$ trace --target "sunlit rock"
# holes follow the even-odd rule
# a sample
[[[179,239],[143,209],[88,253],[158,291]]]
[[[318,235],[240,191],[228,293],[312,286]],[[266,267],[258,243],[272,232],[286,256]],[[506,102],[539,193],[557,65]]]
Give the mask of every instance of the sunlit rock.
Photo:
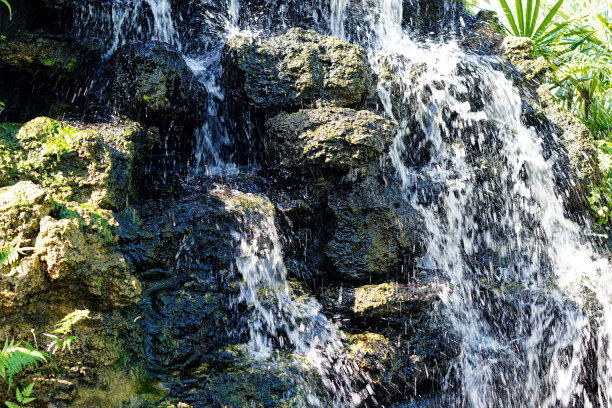
[[[113,124],[86,124],[74,122],[63,122],[41,117],[22,125],[12,124],[0,124],[0,161],[4,170],[0,175],[0,185],[6,185],[21,179],[28,179],[52,191],[55,197],[66,201],[91,202],[103,208],[114,209],[122,209],[129,194],[136,194],[137,176],[141,174],[144,163],[142,155],[156,139],[157,135],[146,130],[138,123],[126,121]]]
[[[224,80],[228,90],[228,94],[236,104],[244,104],[253,109],[293,110],[305,107],[330,106],[348,106],[360,103],[373,92],[374,86],[371,70],[365,51],[360,47],[341,40],[335,37],[321,35],[314,31],[297,28],[292,28],[284,34],[274,37],[256,39],[238,36],[230,39],[223,52],[222,62],[224,70]]]
[[[381,155],[391,143],[393,134],[393,123],[369,111],[360,111],[344,108],[321,108],[300,111],[292,114],[283,113],[267,121],[268,151],[282,168],[316,174],[320,174],[330,170],[335,171],[346,172],[352,168],[363,166]]]

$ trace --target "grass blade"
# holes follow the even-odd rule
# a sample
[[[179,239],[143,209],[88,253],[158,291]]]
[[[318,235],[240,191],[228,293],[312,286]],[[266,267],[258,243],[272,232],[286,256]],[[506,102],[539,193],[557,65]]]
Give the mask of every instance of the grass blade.
[[[507,0],[500,0],[500,3],[502,7],[510,25],[512,29],[512,34],[516,36],[520,36],[520,33],[518,29],[513,15],[506,1]]]
[[[9,13],[9,19],[12,19],[12,10],[10,4],[9,5],[8,0],[0,0],[0,2],[4,4],[8,7]]]

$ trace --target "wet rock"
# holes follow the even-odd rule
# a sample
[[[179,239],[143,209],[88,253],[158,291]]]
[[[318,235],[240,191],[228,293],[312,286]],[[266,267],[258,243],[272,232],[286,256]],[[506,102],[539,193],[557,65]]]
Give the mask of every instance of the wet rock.
[[[400,266],[406,257],[418,256],[421,250],[422,221],[413,209],[403,201],[397,180],[383,176],[377,177],[375,168],[370,170],[371,174],[359,177],[347,188],[330,190],[328,205],[335,217],[335,227],[329,241],[325,247],[325,254],[337,270],[340,278],[360,281],[378,281],[397,275]]]
[[[224,71],[224,79],[229,95],[237,105],[244,105],[257,110],[268,109],[273,111],[284,110],[294,110],[304,107],[329,106],[349,106],[358,104],[373,92],[374,85],[370,66],[365,52],[362,48],[333,37],[321,35],[314,31],[294,28],[281,35],[269,38],[257,39],[242,37],[234,37],[229,40],[223,52],[222,62]]]
[[[0,69],[6,69],[41,74],[50,77],[67,76],[72,75],[81,67],[90,63],[94,57],[92,53],[70,41],[58,38],[42,36],[27,32],[23,32],[16,37],[10,38],[0,41]]]
[[[394,315],[421,313],[437,299],[440,292],[444,290],[443,286],[431,283],[418,285],[413,283],[388,282],[376,285],[367,285],[355,287],[340,287],[325,289],[322,295],[322,303],[327,311],[353,317],[367,319],[384,317],[388,318]]]
[[[5,107],[0,115],[0,121],[26,121],[41,115],[48,115],[52,105],[58,103],[85,106],[88,99],[92,78],[100,61],[97,51],[80,45],[73,40],[64,37],[20,31],[19,35],[7,37],[0,42],[0,76],[4,79],[0,83],[0,91]]]
[[[207,96],[205,89],[199,82],[178,52],[159,42],[151,42],[146,44],[132,44],[121,47],[114,53],[109,62],[111,69],[110,75],[109,94],[110,102],[135,118],[159,125],[167,125],[173,121],[177,121],[185,126],[189,125],[194,126],[198,124],[201,116],[206,110]]]
[[[304,110],[291,114],[283,113],[267,121],[268,149],[282,168],[316,174],[324,174],[330,171],[347,172],[353,168],[363,166],[383,153],[391,143],[393,134],[393,123],[369,111],[357,111],[345,108],[321,108]]]
[[[0,161],[3,171],[0,175],[0,187],[21,179],[30,180],[52,191],[55,197],[65,201],[90,202],[103,208],[116,210],[124,208],[128,195],[137,195],[138,176],[142,173],[147,148],[156,140],[157,134],[146,130],[137,123],[126,121],[113,124],[96,124],[68,123],[41,117],[22,125],[12,124],[0,124]]]
[[[492,54],[498,52],[504,39],[505,30],[497,15],[494,11],[486,10],[479,11],[474,20],[469,22],[469,28],[462,39],[461,44],[471,52],[478,51]]]
[[[403,23],[426,34],[431,30],[436,29],[438,34],[441,30],[446,32],[449,28],[456,29],[459,22],[455,21],[460,14],[465,8],[465,0],[403,0],[402,4],[403,12]]]

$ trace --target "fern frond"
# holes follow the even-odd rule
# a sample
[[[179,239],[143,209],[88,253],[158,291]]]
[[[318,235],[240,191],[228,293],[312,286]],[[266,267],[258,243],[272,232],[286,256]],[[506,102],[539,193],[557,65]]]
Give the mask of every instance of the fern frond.
[[[8,266],[15,262],[16,261],[15,256],[19,257],[18,256],[18,252],[16,252],[14,248],[10,245],[7,246],[2,248],[0,248],[0,266]]]
[[[71,313],[66,316],[56,324],[56,328],[50,333],[54,334],[61,334],[66,335],[72,330],[72,326],[82,319],[89,318],[89,310],[85,309],[86,310],[77,310]]]
[[[46,353],[36,350],[26,342],[20,342],[15,344],[13,339],[9,343],[8,339],[0,352],[0,377],[8,379],[10,389],[12,385],[12,380],[13,376],[26,369],[31,368],[38,367],[39,364],[47,361],[48,356]]]

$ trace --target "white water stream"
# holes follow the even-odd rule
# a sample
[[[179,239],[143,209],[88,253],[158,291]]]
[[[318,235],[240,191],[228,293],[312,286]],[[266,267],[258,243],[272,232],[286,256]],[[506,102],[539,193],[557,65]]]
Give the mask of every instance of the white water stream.
[[[518,91],[496,66],[495,58],[467,55],[454,43],[414,42],[408,32],[400,26],[402,0],[378,0],[379,19],[373,19],[368,40],[370,59],[377,72],[393,71],[403,93],[398,99],[392,99],[390,85],[380,84],[378,90],[386,111],[399,124],[389,157],[402,180],[404,196],[422,215],[427,229],[427,255],[440,273],[450,279],[452,294],[445,301],[448,318],[460,340],[460,352],[446,381],[446,402],[449,406],[474,407],[529,407],[612,406],[611,313],[612,289],[611,272],[608,263],[597,256],[577,225],[565,217],[562,199],[555,186],[552,164],[544,159],[542,136],[521,122],[522,107]],[[429,206],[420,205],[418,184],[424,177],[444,187],[437,204]],[[588,351],[594,345],[597,351],[597,393],[592,393]],[[423,167],[408,166],[407,156],[427,149],[430,159]],[[601,307],[600,316],[589,319],[584,307],[596,308]],[[331,27],[340,37],[345,32],[332,21]]]

